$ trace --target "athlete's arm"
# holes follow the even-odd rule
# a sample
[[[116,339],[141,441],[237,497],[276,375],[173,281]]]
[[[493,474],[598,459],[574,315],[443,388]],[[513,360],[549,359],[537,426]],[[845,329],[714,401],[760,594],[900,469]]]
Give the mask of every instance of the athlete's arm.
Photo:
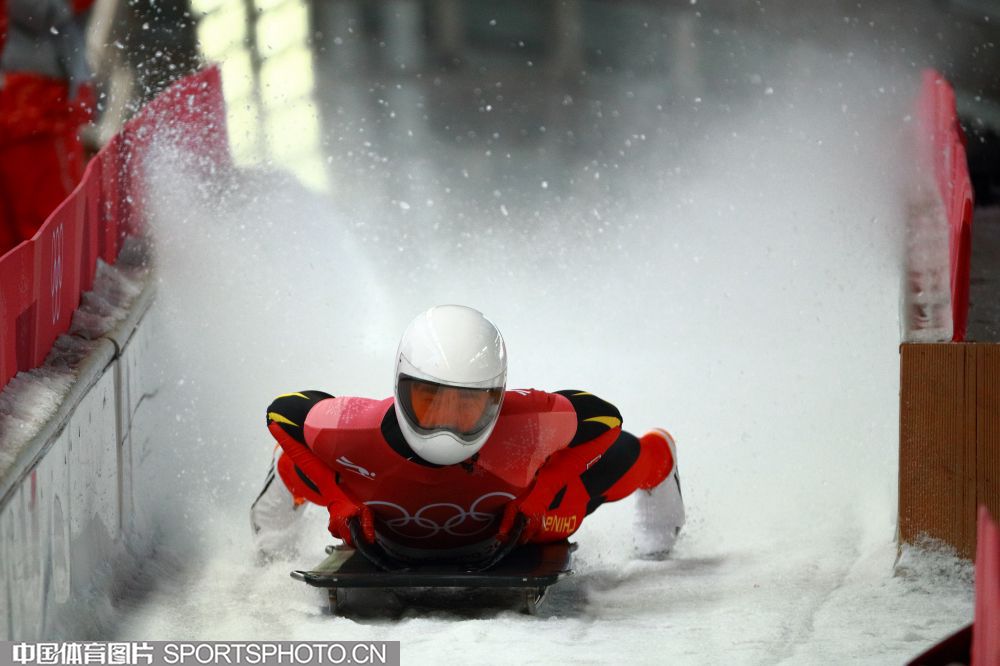
[[[529,522],[521,538],[523,542],[534,536],[536,541],[549,539],[554,540],[566,537],[566,525],[579,525],[585,515],[589,499],[574,492],[567,496],[568,487],[601,458],[621,434],[622,419],[618,409],[602,399],[584,391],[559,391],[573,406],[577,419],[577,429],[572,439],[561,449],[550,455],[537,472],[534,481],[526,494],[509,505],[502,521],[500,531],[501,539],[509,532],[517,515],[522,513]],[[557,512],[560,520],[548,521],[544,519],[547,511]]]
[[[348,497],[337,484],[336,475],[307,445],[303,428],[308,412],[319,402],[333,397],[328,394],[318,391],[306,391],[278,396],[267,409],[267,427],[283,450],[284,454],[289,456],[294,464],[297,472],[315,493],[309,500],[326,507],[330,514],[330,532],[350,544],[350,535],[347,526],[348,520],[356,516],[360,518],[366,536],[369,540],[374,541],[374,530],[371,512]]]

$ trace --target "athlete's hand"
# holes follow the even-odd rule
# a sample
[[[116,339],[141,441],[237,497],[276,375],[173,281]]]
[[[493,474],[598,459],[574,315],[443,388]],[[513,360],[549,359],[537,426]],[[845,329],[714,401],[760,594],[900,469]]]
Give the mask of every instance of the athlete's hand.
[[[517,521],[519,517],[524,520],[524,527],[518,539],[519,543],[533,542],[538,543],[554,542],[567,538],[576,531],[586,514],[588,495],[582,484],[578,480],[567,484],[553,483],[549,479],[538,478],[528,493],[512,501],[506,506],[497,537],[503,542],[507,542],[516,532]]]
[[[329,530],[332,535],[343,540],[349,547],[354,547],[349,524],[350,519],[358,519],[363,535],[367,543],[374,543],[375,537],[374,522],[372,512],[367,506],[354,504],[348,501],[339,501],[330,504],[327,508],[329,513]]]
[[[519,535],[518,543],[522,544],[527,542],[537,535],[542,529],[545,511],[551,500],[545,498],[547,493],[542,489],[534,488],[528,494],[511,501],[505,509],[498,533],[499,541],[506,543],[515,531],[515,526],[519,516],[524,522],[524,526]]]

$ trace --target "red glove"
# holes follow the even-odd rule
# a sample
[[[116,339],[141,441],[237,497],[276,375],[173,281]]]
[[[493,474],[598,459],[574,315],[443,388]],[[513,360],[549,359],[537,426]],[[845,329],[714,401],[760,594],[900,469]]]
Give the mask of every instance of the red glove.
[[[509,540],[518,516],[524,516],[525,525],[518,539],[519,544],[525,543],[539,531],[542,519],[541,514],[532,507],[526,507],[527,497],[522,500],[513,500],[506,506],[497,536],[500,542],[505,543]]]
[[[510,502],[505,509],[497,536],[502,542],[506,542],[514,530],[515,522],[520,515],[526,524],[517,541],[522,544],[531,541],[537,543],[558,541],[566,538],[577,530],[586,514],[588,495],[579,479],[572,479],[565,485],[555,484],[539,475],[535,483],[525,495]]]
[[[355,504],[349,501],[336,501],[327,506],[329,513],[329,520],[328,529],[332,535],[343,540],[350,548],[354,546],[349,524],[352,519],[358,520],[365,540],[369,543],[374,543],[375,537],[374,522],[372,512],[367,506]]]

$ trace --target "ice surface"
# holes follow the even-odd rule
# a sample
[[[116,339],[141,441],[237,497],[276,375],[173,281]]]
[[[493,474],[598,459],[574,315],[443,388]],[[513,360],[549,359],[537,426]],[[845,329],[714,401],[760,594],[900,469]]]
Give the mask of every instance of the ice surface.
[[[394,135],[392,122],[349,112],[332,131],[334,199],[324,200],[263,169],[226,183],[186,182],[169,150],[164,151],[154,194],[163,322],[158,347],[172,358],[166,389],[156,396],[158,457],[147,466],[151,502],[163,510],[159,557],[146,571],[158,586],[125,602],[111,636],[140,639],[401,639],[404,663],[899,663],[967,622],[972,612],[969,568],[945,553],[913,551],[905,575],[894,575],[898,415],[898,356],[903,208],[897,151],[916,73],[882,72],[878,62],[858,55],[843,60],[797,45],[779,58],[744,63],[720,89],[695,81],[698,96],[622,77],[595,80],[545,117],[546,131],[495,146],[508,122],[532,123],[513,102],[471,133]],[[257,567],[250,545],[247,510],[266,473],[273,446],[263,426],[265,407],[277,393],[314,388],[342,395],[388,396],[396,338],[415,313],[442,302],[468,303],[486,312],[505,333],[511,362],[510,386],[588,389],[620,406],[627,428],[667,427],[676,437],[688,511],[686,530],[668,562],[645,562],[632,558],[632,500],[600,508],[578,532],[577,576],[553,589],[547,619],[465,607],[430,611],[416,602],[376,617],[330,618],[318,593],[287,577],[288,570],[318,563],[328,539],[318,510],[294,560]],[[418,118],[427,112],[421,90],[409,84],[386,102],[400,118]],[[367,93],[359,87],[337,87],[338,102]],[[371,142],[369,150],[347,153],[354,140]]]

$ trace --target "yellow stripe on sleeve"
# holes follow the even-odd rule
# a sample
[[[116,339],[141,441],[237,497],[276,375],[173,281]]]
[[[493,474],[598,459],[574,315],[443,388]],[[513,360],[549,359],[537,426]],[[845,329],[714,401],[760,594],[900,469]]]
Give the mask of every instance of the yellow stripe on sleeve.
[[[276,412],[268,412],[268,419],[273,422],[282,423],[290,425],[294,427],[299,427],[298,425],[280,414]]]
[[[298,392],[296,393],[290,393],[284,394],[277,396],[277,398],[292,397],[299,397],[308,400],[308,396]]]
[[[585,422],[595,422],[603,424],[610,428],[615,428],[621,425],[622,421],[619,418],[611,416],[599,416],[585,419]]]

